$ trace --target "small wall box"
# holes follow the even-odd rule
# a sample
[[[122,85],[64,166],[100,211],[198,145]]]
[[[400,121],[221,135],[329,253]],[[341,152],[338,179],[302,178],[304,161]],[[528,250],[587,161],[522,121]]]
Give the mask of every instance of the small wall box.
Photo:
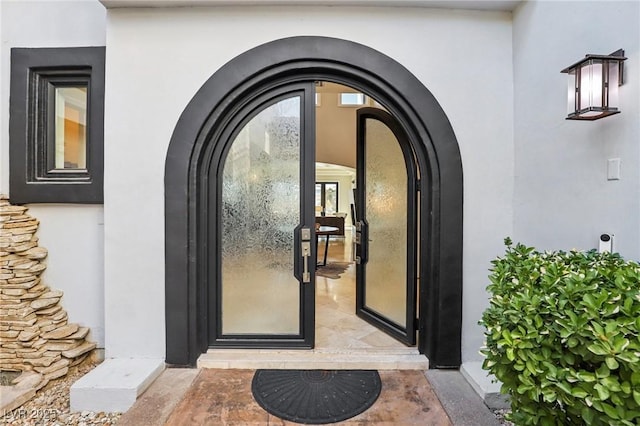
[[[608,252],[612,252],[613,246],[613,234],[609,234],[605,233],[600,235],[599,242],[599,252],[601,253]]]

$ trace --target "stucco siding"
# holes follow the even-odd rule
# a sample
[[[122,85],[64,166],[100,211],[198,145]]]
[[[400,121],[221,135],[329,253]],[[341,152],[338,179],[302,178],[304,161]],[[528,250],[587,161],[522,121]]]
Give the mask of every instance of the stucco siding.
[[[41,245],[49,250],[48,265],[43,277],[48,285],[65,293],[62,303],[69,315],[69,320],[90,327],[92,332],[91,339],[97,342],[99,347],[104,347],[104,310],[103,295],[104,285],[103,262],[103,205],[58,205],[31,204],[29,213],[40,220],[39,236]],[[106,37],[106,10],[98,1],[0,1],[0,193],[10,194],[9,179],[9,122],[10,52],[12,47],[55,47],[104,46]]]
[[[639,48],[640,40],[640,2],[605,2],[526,2],[515,12],[514,25],[515,139],[515,218],[514,235],[517,240],[544,249],[597,249],[599,234],[614,233],[614,249],[629,259],[640,259],[640,112]],[[625,83],[619,89],[621,114],[591,122],[565,120],[567,76],[561,70],[588,54],[608,54],[620,48],[625,49]],[[607,159],[620,158],[621,180],[607,180]]]
[[[513,104],[511,56],[511,14],[503,12],[450,11],[404,8],[271,7],[267,8],[208,8],[109,10],[107,40],[107,83],[105,151],[105,230],[106,312],[107,330],[123,330],[107,334],[108,356],[155,356],[164,354],[164,312],[163,187],[164,161],[169,140],[180,113],[204,81],[229,60],[251,48],[272,40],[299,35],[318,35],[336,37],[361,43],[378,50],[404,65],[422,81],[438,100],[451,121],[461,147],[465,180],[465,205],[463,359],[475,358],[483,337],[477,323],[486,300],[484,289],[490,259],[500,252],[503,237],[512,233],[513,159]],[[132,322],[140,329],[135,333],[123,333]]]

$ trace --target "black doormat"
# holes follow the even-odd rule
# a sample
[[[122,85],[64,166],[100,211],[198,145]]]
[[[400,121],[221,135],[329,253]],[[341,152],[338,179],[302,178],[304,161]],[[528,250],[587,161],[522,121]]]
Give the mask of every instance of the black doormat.
[[[268,412],[282,419],[305,424],[325,424],[339,422],[355,416],[367,410],[377,399],[381,390],[381,381],[378,372],[373,370],[257,370],[252,381],[252,393],[259,405]]]

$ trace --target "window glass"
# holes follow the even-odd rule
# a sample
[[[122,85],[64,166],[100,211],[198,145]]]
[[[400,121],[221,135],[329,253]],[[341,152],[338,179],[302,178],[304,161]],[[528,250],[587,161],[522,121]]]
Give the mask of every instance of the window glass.
[[[316,213],[319,213],[324,212],[322,193],[322,184],[316,183],[315,186],[315,201]]]
[[[86,169],[86,143],[87,137],[86,133],[87,115],[87,87],[55,87],[55,169]]]
[[[325,187],[325,201],[324,205],[326,214],[332,215],[336,213],[338,209],[337,200],[338,195],[337,190],[338,183],[327,183]]]
[[[365,95],[362,93],[340,93],[339,100],[339,105],[344,106],[360,106],[365,104]]]

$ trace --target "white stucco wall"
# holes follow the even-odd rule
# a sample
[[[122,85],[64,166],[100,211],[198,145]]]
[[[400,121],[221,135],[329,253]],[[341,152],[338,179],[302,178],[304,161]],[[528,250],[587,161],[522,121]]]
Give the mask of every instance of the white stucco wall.
[[[615,233],[614,248],[627,258],[640,259],[640,19],[640,1],[619,1],[585,2],[527,2],[517,9],[514,18],[515,147],[515,216],[514,237],[524,243],[546,249],[597,248],[599,234]],[[622,47],[629,59],[625,63],[625,84],[620,87],[620,114],[592,122],[566,120],[566,75],[559,71],[588,54],[608,54]],[[607,181],[607,160],[611,158],[621,158],[621,180]]]
[[[416,8],[314,7],[236,7],[155,9],[112,9],[107,13],[98,1],[0,1],[0,194],[9,192],[8,141],[10,48],[107,45],[105,141],[105,210],[100,206],[60,205],[30,205],[31,213],[41,220],[40,240],[50,252],[46,283],[65,292],[64,305],[73,321],[90,326],[101,347],[106,338],[107,357],[164,357],[164,163],[169,140],[180,113],[204,81],[231,58],[264,42],[295,35],[325,35],[359,42],[387,54],[411,70],[438,99],[454,128],[460,146],[464,169],[464,275],[463,362],[477,359],[483,333],[477,322],[486,304],[485,288],[490,260],[503,251],[502,240],[505,236],[545,249],[594,248],[601,232],[615,233],[615,248],[628,258],[640,259],[640,123],[639,34],[640,2],[524,2],[513,14],[498,12],[451,11]],[[620,88],[621,114],[594,122],[565,121],[566,77],[558,71],[588,53],[609,53],[621,47],[626,50],[626,84]],[[621,158],[622,180],[606,181],[606,163],[608,158]]]
[[[49,250],[48,266],[43,276],[48,285],[65,293],[62,303],[69,315],[69,321],[91,327],[92,333],[91,338],[97,342],[99,347],[104,347],[103,274],[103,209],[101,205],[40,205],[30,205],[29,213],[40,220],[40,245]],[[0,6],[0,193],[9,194],[9,133],[10,49],[14,47],[48,47],[105,46],[106,9],[97,1],[24,1],[2,0]]]
[[[459,141],[464,165],[465,187],[464,297],[463,358],[475,358],[483,337],[477,323],[485,302],[484,292],[489,261],[502,250],[502,237],[512,233],[513,159],[513,107],[511,47],[512,26],[510,13],[453,11],[401,8],[271,7],[253,8],[112,9],[108,11],[105,143],[105,253],[107,357],[151,357],[164,355],[164,224],[163,186],[164,164],[168,143],[180,113],[204,81],[221,66],[244,51],[268,41],[294,35],[325,35],[359,42],[389,55],[412,71],[437,98],[450,119]]]

